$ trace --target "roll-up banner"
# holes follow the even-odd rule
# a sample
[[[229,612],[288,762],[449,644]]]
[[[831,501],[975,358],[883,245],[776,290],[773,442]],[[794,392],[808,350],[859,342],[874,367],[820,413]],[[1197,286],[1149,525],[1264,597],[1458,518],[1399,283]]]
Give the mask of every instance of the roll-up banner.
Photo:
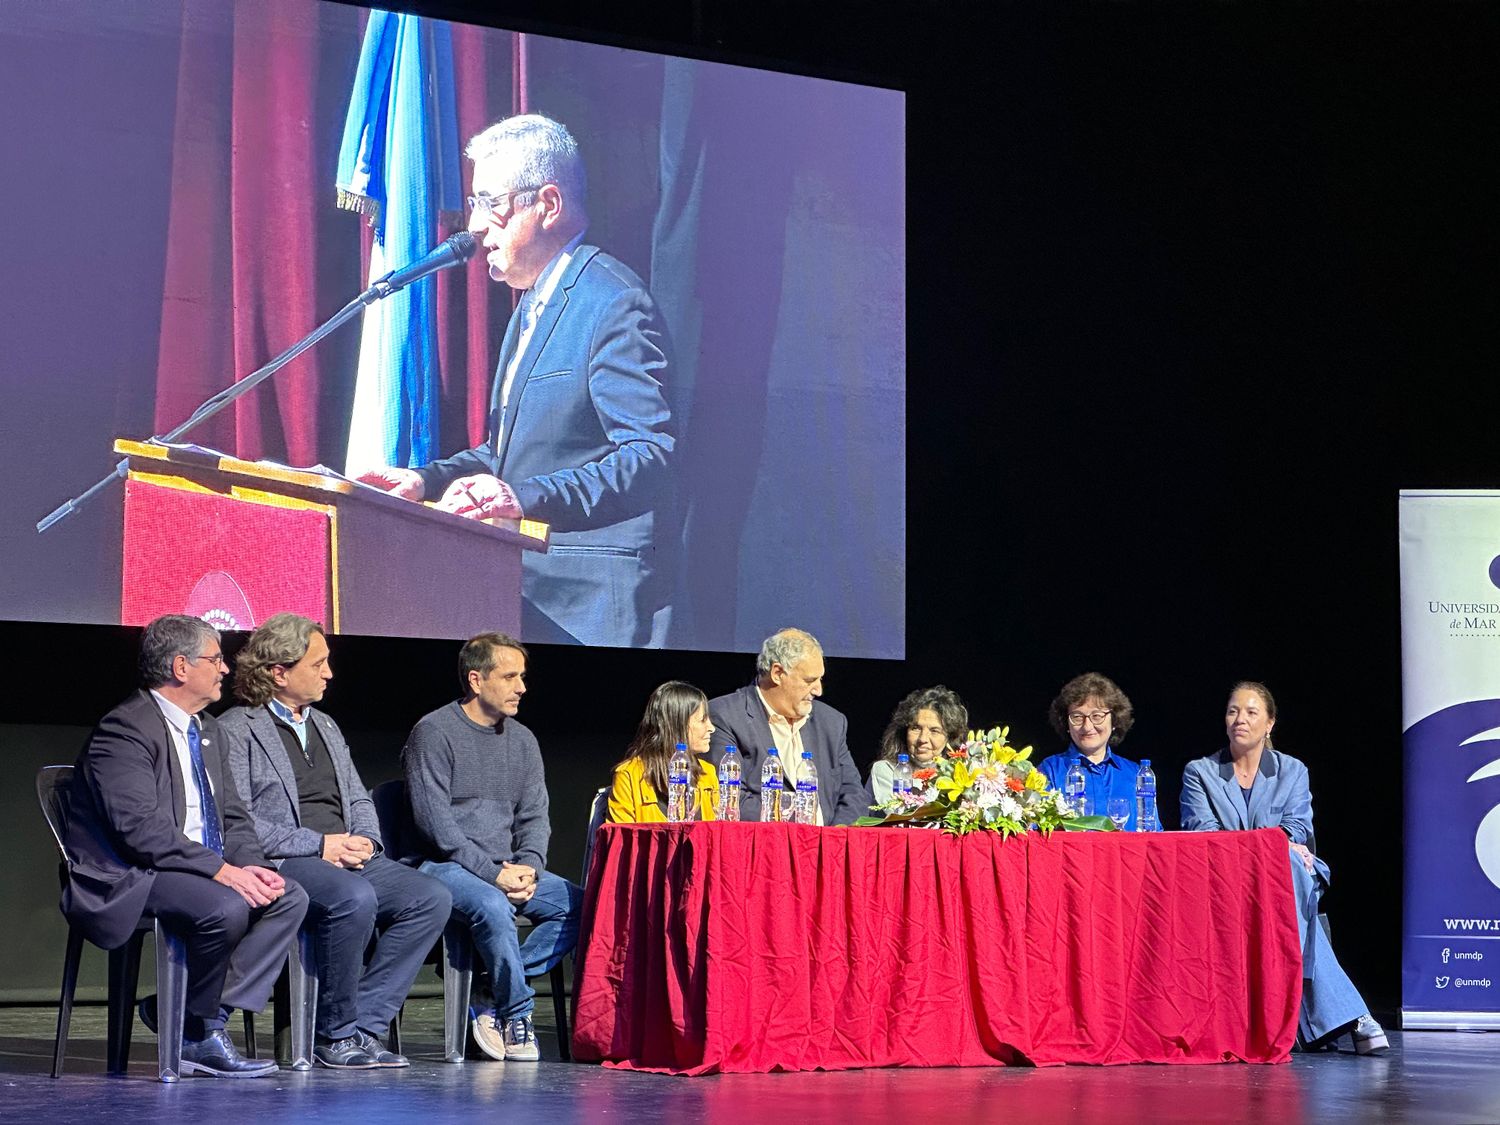
[[[1402,490],[1399,501],[1404,755],[1404,894],[1402,980],[1402,1027],[1437,1029],[1500,1029],[1500,491]]]

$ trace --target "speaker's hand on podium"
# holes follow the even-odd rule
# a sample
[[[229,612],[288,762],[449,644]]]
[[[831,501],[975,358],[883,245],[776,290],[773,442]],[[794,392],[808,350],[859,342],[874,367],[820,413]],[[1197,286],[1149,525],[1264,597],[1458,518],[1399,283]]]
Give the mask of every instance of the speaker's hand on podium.
[[[442,510],[473,519],[499,518],[520,519],[523,513],[510,486],[493,475],[477,474],[456,479],[448,488],[436,506]]]
[[[360,482],[389,492],[398,497],[414,501],[421,501],[424,497],[425,488],[422,478],[415,470],[395,467],[380,467],[363,472],[356,479]]]

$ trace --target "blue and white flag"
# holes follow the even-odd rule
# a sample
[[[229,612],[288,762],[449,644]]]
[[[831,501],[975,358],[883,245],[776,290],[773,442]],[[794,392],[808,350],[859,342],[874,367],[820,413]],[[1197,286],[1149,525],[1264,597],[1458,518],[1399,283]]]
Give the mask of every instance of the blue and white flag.
[[[374,232],[370,282],[422,256],[441,239],[441,214],[461,215],[459,156],[453,80],[452,40],[448,23],[373,10],[368,22],[340,149],[337,182],[339,205],[369,215]],[[419,466],[433,459],[437,451],[439,386],[435,282],[426,278],[365,310],[345,469],[350,476],[376,466]]]

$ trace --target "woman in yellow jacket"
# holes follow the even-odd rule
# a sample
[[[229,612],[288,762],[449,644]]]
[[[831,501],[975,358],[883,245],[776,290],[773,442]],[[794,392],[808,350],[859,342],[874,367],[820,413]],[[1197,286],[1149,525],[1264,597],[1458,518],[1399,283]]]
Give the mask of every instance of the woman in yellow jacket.
[[[665,823],[668,765],[678,743],[687,745],[691,772],[692,820],[714,820],[718,791],[716,771],[706,757],[714,728],[709,718],[707,697],[698,688],[680,681],[668,681],[653,691],[625,758],[615,769],[608,804],[608,821],[616,823]]]

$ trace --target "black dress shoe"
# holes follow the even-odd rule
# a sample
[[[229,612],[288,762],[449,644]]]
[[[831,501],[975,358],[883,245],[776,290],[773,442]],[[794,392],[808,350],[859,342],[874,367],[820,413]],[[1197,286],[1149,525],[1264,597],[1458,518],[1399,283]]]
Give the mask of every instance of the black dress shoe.
[[[314,1048],[315,1063],[324,1067],[338,1069],[373,1069],[380,1065],[375,1056],[366,1051],[357,1034],[336,1040],[325,1040],[316,1044]]]
[[[356,1029],[355,1036],[366,1053],[375,1059],[378,1066],[385,1068],[397,1068],[410,1066],[409,1061],[405,1056],[390,1050],[380,1038],[362,1029]]]
[[[185,1041],[182,1050],[182,1071],[183,1075],[204,1074],[212,1077],[235,1078],[254,1078],[276,1073],[278,1068],[272,1060],[246,1060],[239,1054],[226,1031],[218,1028],[201,1041]]]

